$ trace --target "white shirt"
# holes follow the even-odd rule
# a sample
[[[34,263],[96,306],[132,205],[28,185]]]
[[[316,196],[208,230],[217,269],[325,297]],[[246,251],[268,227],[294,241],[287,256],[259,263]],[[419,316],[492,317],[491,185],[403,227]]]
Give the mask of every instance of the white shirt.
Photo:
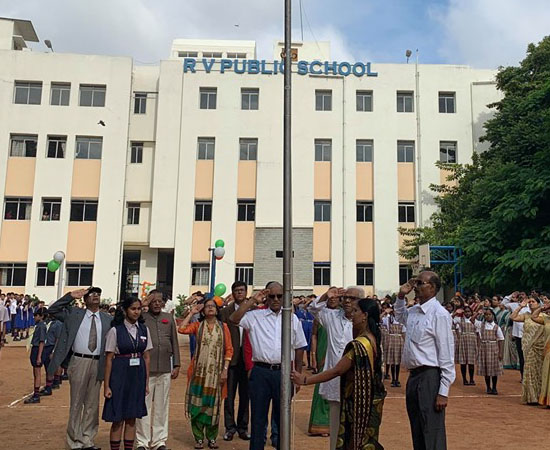
[[[485,322],[477,320],[476,319],[475,324],[476,332],[481,336],[482,325],[485,324],[485,329],[489,330],[493,330],[496,326],[497,332],[496,331],[497,336],[497,341],[502,341],[504,340],[504,336],[501,329],[498,325],[496,325],[494,321],[489,323],[490,322]]]
[[[117,354],[120,354],[117,343],[117,329],[113,325],[107,333],[106,338],[105,348],[105,352],[109,352]],[[124,319],[124,324],[128,332],[134,340],[137,339],[138,329],[137,323],[133,324]],[[150,332],[147,326],[147,344],[144,352],[151,350],[153,347]]]
[[[72,352],[89,355],[100,355],[101,345],[102,325],[99,312],[93,313],[87,308],[84,317],[79,328],[72,347]],[[92,318],[95,313],[95,321],[97,333],[97,346],[95,352],[90,352],[88,347]]]
[[[386,316],[382,319],[382,326],[384,326],[388,331],[391,324],[400,324],[400,323],[397,319],[393,318],[392,322],[390,324],[390,315]],[[402,332],[404,333],[406,332],[406,328],[403,324]]]
[[[523,330],[524,322],[519,322],[513,321],[512,330],[512,336],[521,339],[523,336]],[[508,296],[503,298],[502,305],[504,306],[512,312],[514,312],[520,305],[520,303],[512,301],[510,297]],[[519,312],[519,314],[522,314],[530,312],[529,306],[524,306]]]
[[[172,299],[168,299],[165,304],[165,305],[162,310],[163,312],[172,314],[175,309],[175,303]]]
[[[282,310],[276,313],[269,309],[260,309],[258,310],[248,311],[240,321],[239,326],[248,331],[252,350],[252,360],[255,362],[261,362],[269,364],[281,364],[282,322]],[[296,316],[292,313],[292,332],[291,345],[294,350],[302,348],[307,346],[307,342],[300,322]],[[294,359],[294,352],[291,352],[291,358]]]
[[[327,349],[323,371],[333,368],[341,359],[345,348],[348,343],[353,340],[353,326],[351,320],[346,318],[343,310],[339,308],[335,309],[326,308],[326,302],[319,302],[320,297],[318,297],[308,306],[308,311],[312,313],[327,332]],[[319,393],[321,397],[328,401],[340,402],[340,376],[319,385]]]
[[[441,373],[439,395],[448,397],[450,387],[456,377],[454,362],[454,338],[452,332],[452,323],[451,316],[445,308],[434,297],[423,304],[418,304],[407,310],[405,299],[397,299],[394,306],[395,315],[400,322],[406,323],[407,331],[402,357],[402,364],[409,369],[413,369],[422,366],[440,367]]]
[[[12,300],[10,304],[9,311],[10,309],[10,314],[14,315],[15,314],[17,313],[17,306],[16,301]]]

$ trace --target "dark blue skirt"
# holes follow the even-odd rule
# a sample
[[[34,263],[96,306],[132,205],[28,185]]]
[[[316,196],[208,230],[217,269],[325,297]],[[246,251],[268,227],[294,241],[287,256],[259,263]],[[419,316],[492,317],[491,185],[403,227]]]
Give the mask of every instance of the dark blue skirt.
[[[119,422],[128,419],[141,418],[147,415],[147,411],[145,402],[146,392],[146,373],[145,362],[141,356],[139,366],[130,366],[130,357],[115,357],[112,362],[112,368],[110,380],[110,388],[113,396],[105,401],[102,417],[105,422]]]

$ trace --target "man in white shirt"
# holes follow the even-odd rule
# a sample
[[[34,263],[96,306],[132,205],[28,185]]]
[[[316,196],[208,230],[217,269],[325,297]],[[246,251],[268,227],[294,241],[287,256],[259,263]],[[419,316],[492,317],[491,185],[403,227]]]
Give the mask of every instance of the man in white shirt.
[[[407,331],[401,363],[410,370],[406,391],[406,403],[411,429],[414,450],[446,450],[445,413],[450,387],[455,378],[454,355],[454,341],[452,333],[452,318],[435,297],[441,286],[440,278],[434,272],[424,271],[417,278],[412,279],[401,287],[394,306],[395,316],[400,323],[406,324]],[[407,310],[405,296],[414,290],[419,303]]]
[[[328,370],[334,367],[341,359],[346,345],[353,340],[352,307],[352,301],[365,297],[364,290],[355,286],[347,289],[332,287],[325,293],[316,299],[309,305],[308,309],[325,329],[327,333],[327,347],[324,370]],[[328,401],[330,410],[330,449],[335,450],[337,441],[340,421],[339,417],[340,411],[340,376],[327,382],[321,383],[319,387],[319,393],[321,397]]]
[[[249,378],[249,389],[252,394],[250,399],[251,413],[251,431],[250,450],[263,450],[269,405],[272,401],[272,417],[275,421],[278,429],[280,429],[281,352],[282,336],[282,311],[283,287],[279,282],[270,282],[266,289],[243,301],[237,310],[231,314],[228,320],[248,331],[252,352],[252,358],[254,365]],[[292,313],[292,327],[291,346],[294,351],[295,371],[302,372],[303,348],[308,345],[300,322],[296,316]],[[249,311],[253,305],[266,302],[268,308]]]
[[[524,363],[524,356],[522,346],[523,329],[524,323],[514,321],[512,327],[512,336],[516,346],[519,361],[521,378],[523,381]],[[507,296],[505,296],[501,304],[513,313],[520,305],[523,299],[527,298],[526,294],[517,291]],[[529,306],[524,306],[518,313],[522,314],[530,312]]]

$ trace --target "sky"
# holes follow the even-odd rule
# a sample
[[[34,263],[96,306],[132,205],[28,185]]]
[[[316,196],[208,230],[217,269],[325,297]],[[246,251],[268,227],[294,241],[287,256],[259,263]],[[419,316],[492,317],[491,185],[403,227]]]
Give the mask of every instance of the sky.
[[[500,66],[516,65],[524,58],[527,45],[532,42],[536,43],[550,33],[550,0],[293,0],[293,40],[301,40],[302,28],[304,41],[331,41],[331,59],[339,61],[405,62],[405,50],[417,51],[420,63],[464,64],[479,68],[496,68]],[[168,57],[172,40],[176,38],[255,40],[258,59],[273,59],[273,41],[283,39],[284,0],[18,0],[0,0],[0,16],[31,20],[41,41],[49,38],[56,52],[132,56],[137,64],[155,64]],[[33,46],[35,51],[46,51],[42,42]]]

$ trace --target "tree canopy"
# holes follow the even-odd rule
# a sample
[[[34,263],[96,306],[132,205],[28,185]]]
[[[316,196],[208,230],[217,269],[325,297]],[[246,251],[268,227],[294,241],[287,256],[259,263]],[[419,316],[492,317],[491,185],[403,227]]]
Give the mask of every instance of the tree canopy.
[[[400,253],[408,258],[415,258],[419,244],[454,245],[461,247],[464,253],[462,260],[463,287],[489,293],[506,292],[517,289],[547,288],[550,283],[550,36],[543,39],[538,45],[529,44],[525,59],[516,67],[501,68],[496,76],[497,87],[504,95],[502,100],[489,106],[495,109],[495,115],[485,123],[486,134],[482,139],[490,144],[490,148],[482,153],[473,155],[471,164],[438,165],[451,171],[450,180],[455,180],[455,185],[432,185],[439,209],[431,218],[432,226],[412,230],[400,230],[407,237]],[[443,278],[449,280],[448,269],[441,269]]]

